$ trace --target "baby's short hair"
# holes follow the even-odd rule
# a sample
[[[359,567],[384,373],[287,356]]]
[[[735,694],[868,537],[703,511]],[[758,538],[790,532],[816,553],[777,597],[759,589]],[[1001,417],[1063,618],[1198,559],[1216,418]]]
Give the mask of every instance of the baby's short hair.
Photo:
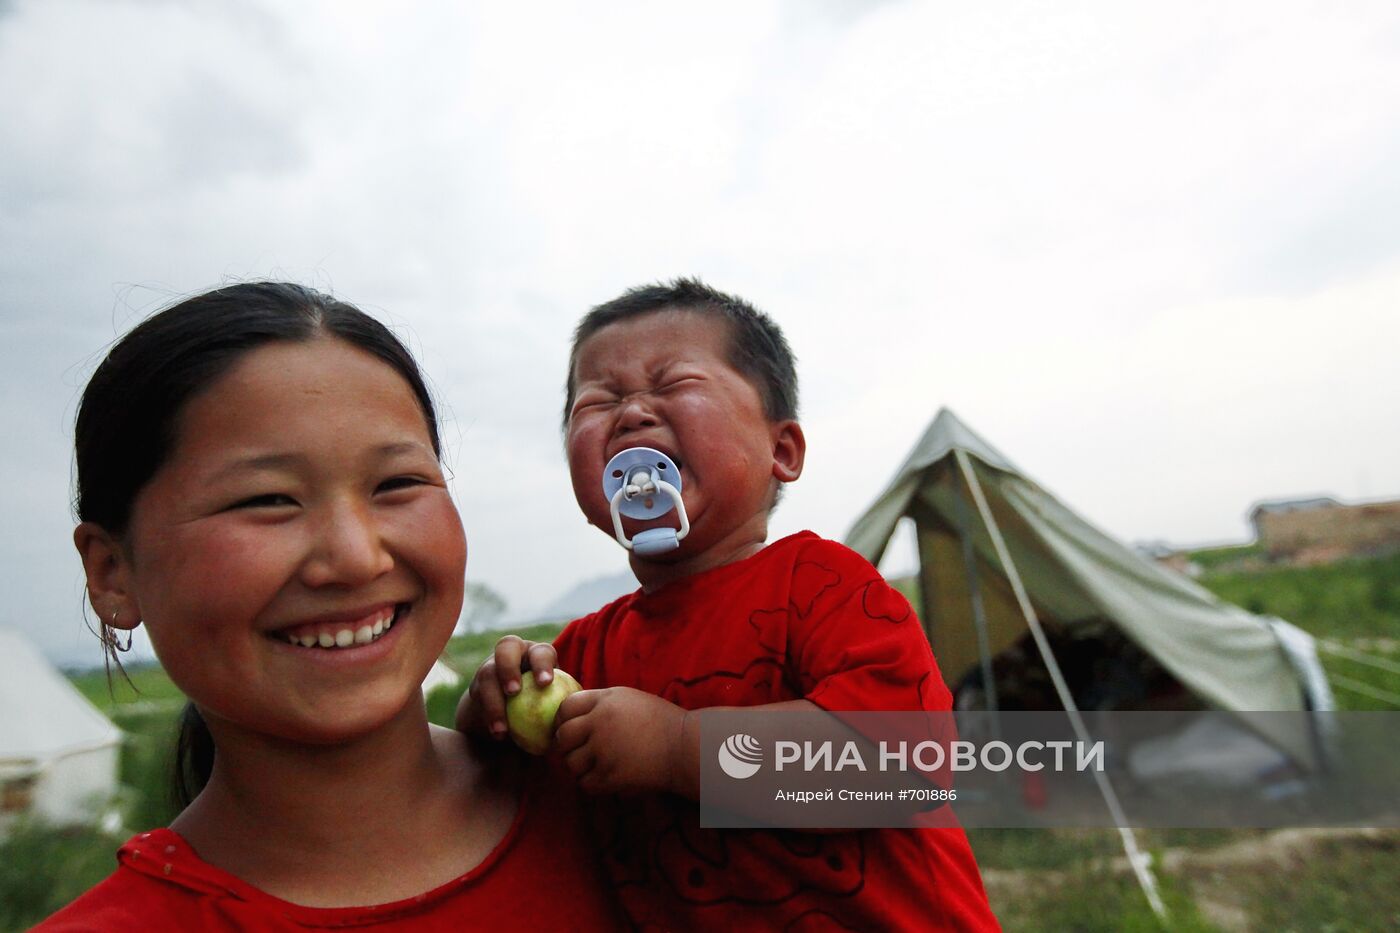
[[[769,421],[796,419],[798,407],[798,389],[794,356],[780,328],[770,317],[743,299],[717,290],[694,278],[679,278],[667,283],[658,283],[630,288],[618,297],[594,307],[581,319],[574,332],[567,374],[563,421],[566,428],[574,398],[574,377],[580,345],[590,336],[612,323],[646,314],[670,310],[685,310],[720,317],[727,322],[730,335],[728,361],[734,369],[749,380],[759,392]]]

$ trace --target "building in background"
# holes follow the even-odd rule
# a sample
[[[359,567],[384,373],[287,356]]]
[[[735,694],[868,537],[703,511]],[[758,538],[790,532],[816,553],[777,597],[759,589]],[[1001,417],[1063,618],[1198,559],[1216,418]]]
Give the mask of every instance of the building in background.
[[[1266,501],[1254,506],[1248,514],[1258,543],[1271,560],[1303,564],[1324,563],[1342,558],[1380,553],[1400,549],[1400,500],[1376,501],[1348,505],[1329,496],[1303,499]]]

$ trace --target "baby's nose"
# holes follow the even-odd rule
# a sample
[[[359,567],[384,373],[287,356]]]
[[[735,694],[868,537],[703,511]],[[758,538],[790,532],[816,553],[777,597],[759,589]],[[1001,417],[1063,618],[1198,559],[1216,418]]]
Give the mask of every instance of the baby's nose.
[[[619,412],[618,425],[619,433],[646,428],[655,427],[659,422],[654,412],[648,403],[640,397],[634,396],[624,401]]]

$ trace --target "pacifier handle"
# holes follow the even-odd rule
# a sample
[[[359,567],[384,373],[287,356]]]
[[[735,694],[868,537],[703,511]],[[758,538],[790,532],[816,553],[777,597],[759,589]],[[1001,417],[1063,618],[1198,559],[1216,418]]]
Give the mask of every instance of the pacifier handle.
[[[679,514],[680,528],[675,530],[674,544],[664,550],[670,550],[679,545],[679,541],[689,533],[690,526],[680,493],[676,488],[666,481],[658,479],[653,476],[652,481],[657,492],[667,495]],[[627,492],[628,484],[624,483],[614,494],[610,503],[610,511],[613,523],[615,536],[621,545],[628,550],[634,550],[634,540],[628,538],[622,526],[620,506]],[[650,529],[658,532],[664,529]]]
[[[681,492],[682,477],[679,469],[671,458],[658,450],[640,446],[620,451],[605,466],[602,482],[604,495],[608,498],[615,538],[626,549],[642,556],[654,556],[675,549],[691,529]],[[644,530],[632,538],[628,538],[622,526],[623,515],[636,520],[652,520],[670,513],[674,508],[679,516],[679,528],[656,527]],[[663,474],[672,480],[663,479]]]

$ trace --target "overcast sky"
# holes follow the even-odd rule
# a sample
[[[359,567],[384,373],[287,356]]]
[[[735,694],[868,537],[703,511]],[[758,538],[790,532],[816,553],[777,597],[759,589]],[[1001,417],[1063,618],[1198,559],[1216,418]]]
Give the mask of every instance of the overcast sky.
[[[172,298],[231,280],[279,276],[331,290],[389,321],[419,353],[443,404],[448,457],[470,542],[469,579],[490,584],[524,615],[582,579],[626,569],[621,549],[585,525],[572,500],[557,427],[569,329],[585,308],[639,282],[689,274],[745,296],[780,320],[800,358],[808,469],[775,516],[777,535],[806,527],[839,538],[879,491],[940,406],[948,406],[1064,502],[1118,538],[1196,543],[1246,538],[1245,510],[1257,499],[1328,493],[1348,498],[1400,496],[1400,7],[1392,2],[815,2],[532,4],[0,0],[0,385],[3,584],[0,624],[17,624],[64,664],[100,664],[96,640],[83,628],[81,569],[71,544],[71,426],[79,391],[109,342]]]

